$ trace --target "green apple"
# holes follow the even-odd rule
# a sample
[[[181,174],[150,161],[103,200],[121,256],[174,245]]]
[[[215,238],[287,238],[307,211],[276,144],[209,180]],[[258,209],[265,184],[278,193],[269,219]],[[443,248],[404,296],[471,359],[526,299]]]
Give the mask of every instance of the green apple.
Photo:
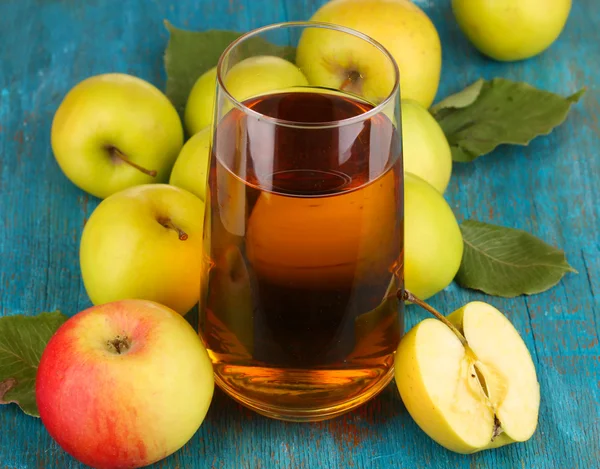
[[[404,272],[406,288],[419,297],[425,299],[434,295],[449,285],[455,276],[460,266],[463,252],[463,241],[460,229],[451,208],[440,193],[432,186],[417,176],[407,172],[405,176],[405,184],[404,191],[405,195],[404,208],[405,245]]]
[[[452,157],[450,147],[443,131],[433,116],[416,101],[408,100],[402,100],[401,107],[404,170],[420,177],[429,183],[441,193],[445,191],[451,176],[452,168]]]
[[[438,34],[433,24],[421,9],[408,0],[333,0],[322,6],[310,20],[337,24],[357,30],[380,42],[394,58],[400,70],[401,94],[403,98],[414,99],[427,108],[432,104],[438,87],[441,70],[441,46]],[[320,28],[308,28],[303,32],[298,45],[296,61],[307,77],[311,85],[345,89],[361,96],[376,104],[388,95],[392,88],[394,77],[393,69],[381,53],[372,46],[354,36]]]
[[[521,60],[537,55],[546,49],[557,39],[564,27],[571,8],[572,0],[452,0],[453,13],[461,29],[476,48],[486,55],[500,61],[508,61]]]
[[[217,67],[215,66],[199,77],[192,88],[187,100],[184,115],[184,123],[187,132],[191,137],[201,130],[211,125],[213,118],[216,90]]]
[[[481,302],[472,302],[449,315],[447,323],[434,319],[426,319],[418,324],[402,338],[395,357],[395,378],[401,397],[413,419],[431,438],[446,448],[459,453],[471,453],[529,439],[536,429],[540,402],[539,386],[534,365],[526,346],[516,329],[504,315],[491,305]]]
[[[227,73],[225,80],[225,85],[230,94],[237,100],[241,101],[256,96],[295,87],[308,86],[308,80],[296,65],[280,57],[267,55],[251,57],[241,61],[232,67]]]
[[[191,137],[184,145],[178,157],[172,170],[169,182],[172,185],[185,189],[194,194],[204,201],[206,195],[207,173],[209,165],[210,153],[210,142],[211,130],[209,126],[202,130]]]
[[[140,300],[124,300],[90,308],[77,314],[64,323],[53,336],[43,352],[36,376],[36,400],[42,422],[50,434],[64,450],[88,466],[106,469],[131,469],[149,465],[177,451],[193,436],[205,418],[214,390],[213,370],[208,354],[197,334],[187,321],[171,309],[153,302]]]
[[[306,78],[296,65],[280,57],[264,55],[247,58],[234,65],[227,73],[224,80],[224,84],[231,96],[240,102],[255,96],[294,87],[309,85]],[[188,133],[192,135],[211,124],[214,112],[216,69],[213,68],[200,77],[192,89],[186,107],[184,119]]]
[[[156,301],[184,314],[198,302],[200,291],[204,203],[194,195],[180,188],[164,184],[152,184],[130,188],[109,197],[99,204],[84,227],[80,247],[80,265],[85,288],[92,302],[98,304],[124,299],[142,299]]]
[[[79,83],[65,97],[55,114],[51,131],[51,144],[56,159],[63,172],[75,185],[95,196],[102,198],[129,187],[147,183],[166,182],[173,164],[183,144],[183,129],[177,112],[164,94],[148,82],[129,75],[115,73],[94,76]]]

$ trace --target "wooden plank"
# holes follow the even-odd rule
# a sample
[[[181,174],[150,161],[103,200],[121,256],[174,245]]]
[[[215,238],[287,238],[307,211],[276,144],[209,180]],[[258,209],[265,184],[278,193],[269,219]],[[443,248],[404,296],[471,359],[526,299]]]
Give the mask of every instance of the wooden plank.
[[[599,313],[600,277],[600,218],[598,198],[600,191],[600,140],[597,66],[600,61],[599,12],[593,0],[575,1],[566,30],[555,45],[538,58],[508,65],[485,59],[471,47],[457,27],[447,2],[416,1],[425,8],[438,28],[445,48],[440,98],[483,76],[523,80],[552,91],[567,94],[586,84],[589,92],[562,127],[525,148],[502,148],[471,164],[456,165],[447,196],[459,219],[472,218],[525,229],[566,250],[568,259],[580,274],[567,276],[560,285],[545,294],[508,300],[490,297],[453,286],[434,298],[433,305],[447,312],[474,298],[488,301],[507,313],[526,340],[538,370],[543,398],[539,429],[530,442],[469,456],[455,455],[436,445],[418,429],[404,408],[394,386],[388,387],[380,396],[354,412],[331,421],[317,424],[291,424],[269,420],[244,409],[218,391],[204,426],[182,450],[155,468],[246,468],[389,467],[428,468],[507,467],[558,468],[597,467],[600,454],[600,378]],[[0,313],[6,315],[60,309],[71,315],[90,304],[79,278],[78,243],[83,224],[98,202],[68,183],[53,159],[49,144],[50,121],[62,97],[73,85],[89,75],[111,71],[131,73],[164,87],[162,55],[168,36],[161,23],[166,17],[177,26],[200,30],[212,28],[247,29],[287,19],[306,19],[324,2],[320,0],[126,1],[91,0],[86,2],[17,0],[0,2],[0,29],[3,33],[0,76]],[[22,415],[15,406],[0,407],[0,469],[71,469],[83,467],[64,453],[49,437],[39,421]],[[406,312],[408,328],[424,316],[413,307]]]

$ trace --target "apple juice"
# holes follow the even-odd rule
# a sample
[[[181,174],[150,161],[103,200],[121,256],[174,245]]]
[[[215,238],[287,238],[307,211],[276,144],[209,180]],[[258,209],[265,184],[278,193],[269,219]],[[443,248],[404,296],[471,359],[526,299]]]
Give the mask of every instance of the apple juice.
[[[290,420],[311,420],[311,413],[323,415],[323,409],[331,409],[331,416],[356,406],[379,392],[392,378],[393,355],[402,333],[403,309],[395,294],[402,285],[403,201],[401,144],[399,134],[391,120],[381,111],[368,118],[360,117],[374,106],[339,92],[310,88],[299,91],[265,95],[243,102],[251,111],[233,108],[222,118],[214,134],[206,208],[200,332],[212,359],[218,384],[237,400],[264,414]],[[343,123],[325,124],[346,119]]]

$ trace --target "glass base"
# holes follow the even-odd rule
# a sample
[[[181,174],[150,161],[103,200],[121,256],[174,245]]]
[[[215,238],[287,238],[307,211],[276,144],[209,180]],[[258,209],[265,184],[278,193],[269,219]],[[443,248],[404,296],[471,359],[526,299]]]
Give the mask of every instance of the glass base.
[[[222,390],[238,402],[262,415],[279,420],[298,422],[314,422],[334,418],[365,403],[374,397],[388,385],[394,374],[393,361],[394,355],[390,354],[383,362],[380,367],[372,368],[333,370],[294,370],[215,364],[215,381]]]

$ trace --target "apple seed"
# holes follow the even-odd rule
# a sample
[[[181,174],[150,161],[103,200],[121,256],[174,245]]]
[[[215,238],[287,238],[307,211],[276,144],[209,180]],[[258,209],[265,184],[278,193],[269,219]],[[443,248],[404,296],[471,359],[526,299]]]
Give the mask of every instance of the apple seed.
[[[499,420],[495,414],[494,417],[494,425],[492,437],[492,441],[497,437],[505,431],[501,428],[501,424]]]

